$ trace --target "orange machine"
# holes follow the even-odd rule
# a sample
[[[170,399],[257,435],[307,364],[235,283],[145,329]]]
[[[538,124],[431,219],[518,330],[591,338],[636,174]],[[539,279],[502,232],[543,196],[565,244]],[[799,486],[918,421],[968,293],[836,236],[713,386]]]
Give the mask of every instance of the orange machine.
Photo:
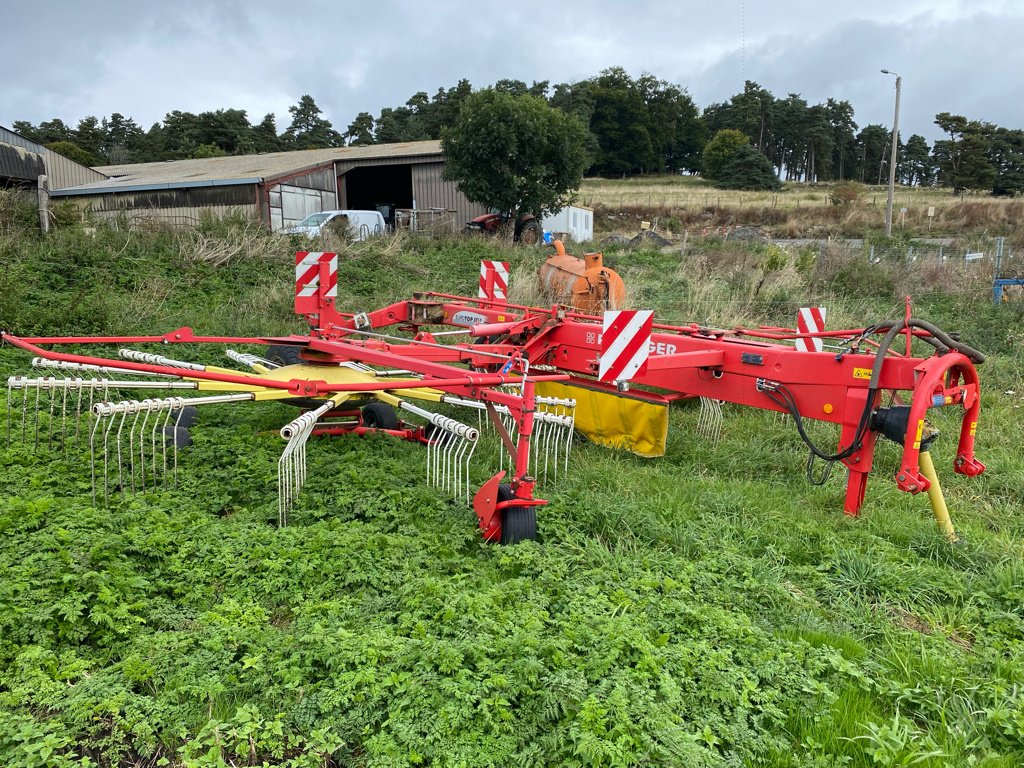
[[[538,278],[541,290],[549,299],[575,308],[584,313],[599,314],[605,310],[615,310],[624,308],[625,292],[623,281],[615,271],[604,266],[602,253],[587,253],[580,259],[567,254],[561,241],[555,239],[552,244],[556,252],[538,269]]]

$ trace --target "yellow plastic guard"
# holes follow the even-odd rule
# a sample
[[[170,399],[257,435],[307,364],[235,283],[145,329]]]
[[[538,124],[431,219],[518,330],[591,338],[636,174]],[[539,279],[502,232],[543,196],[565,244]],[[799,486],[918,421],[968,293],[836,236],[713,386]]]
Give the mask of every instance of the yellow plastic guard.
[[[665,455],[668,424],[668,406],[649,402],[631,397],[627,394],[614,394],[559,382],[537,382],[535,391],[537,395],[548,397],[571,398],[576,399],[575,426],[593,442],[611,448],[627,450],[644,457],[659,457]]]

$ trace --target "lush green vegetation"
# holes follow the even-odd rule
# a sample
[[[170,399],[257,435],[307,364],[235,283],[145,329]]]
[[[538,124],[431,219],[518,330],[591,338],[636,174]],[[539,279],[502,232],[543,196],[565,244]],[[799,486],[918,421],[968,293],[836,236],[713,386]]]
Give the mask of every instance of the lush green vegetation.
[[[529,95],[517,97],[490,88],[472,95],[463,102],[458,119],[443,132],[442,147],[445,157],[443,177],[456,183],[467,199],[499,212],[511,220],[528,213],[540,219],[545,213],[561,210],[570,194],[579,188],[588,159],[585,147],[587,132],[583,124],[574,116],[550,107],[544,99]]]
[[[805,455],[790,423],[768,413],[726,407],[724,439],[715,447],[695,441],[696,408],[673,408],[667,457],[649,461],[580,443],[567,478],[541,490],[552,502],[540,515],[540,541],[504,549],[479,542],[470,510],[424,485],[422,452],[385,439],[339,439],[311,444],[309,480],[286,529],[276,528],[275,470],[282,443],[274,431],[294,412],[281,405],[225,407],[202,417],[174,490],[114,498],[108,508],[90,504],[87,451],[0,444],[0,763],[9,768],[84,765],[480,766],[484,765],[979,766],[1009,768],[1024,761],[1024,466],[1020,409],[1024,404],[1024,316],[1019,305],[993,309],[983,286],[953,277],[916,295],[918,312],[989,352],[978,452],[990,471],[972,482],[949,473],[952,423],[934,450],[963,545],[951,548],[934,530],[924,499],[899,493],[891,481],[897,449],[881,446],[862,519],[841,515],[842,473],[818,488],[803,479]],[[292,242],[213,227],[187,235],[61,228],[45,240],[14,225],[0,229],[0,326],[23,333],[163,331],[186,323],[208,333],[281,333],[300,328],[291,314]],[[920,284],[899,265],[868,265],[710,241],[674,252],[626,251],[606,254],[631,282],[635,299],[671,319],[790,323],[799,304],[823,299],[836,322],[867,322],[899,312],[899,291]],[[540,254],[484,241],[396,241],[352,245],[342,254],[340,302],[364,310],[419,288],[473,291],[480,257],[510,257],[523,295]],[[2,349],[3,373],[27,371],[25,355]],[[225,261],[214,244],[250,243]]]

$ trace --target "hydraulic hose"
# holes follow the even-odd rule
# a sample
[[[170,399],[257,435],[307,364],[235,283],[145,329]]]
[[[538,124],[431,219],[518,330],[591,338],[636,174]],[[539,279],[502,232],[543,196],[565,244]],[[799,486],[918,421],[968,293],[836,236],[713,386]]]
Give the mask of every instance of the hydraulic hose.
[[[867,399],[853,439],[847,448],[832,455],[817,447],[803,428],[802,419],[792,393],[783,385],[778,386],[776,392],[764,390],[766,395],[792,415],[800,436],[810,450],[808,473],[813,462],[813,456],[828,462],[846,459],[860,449],[863,439],[869,428],[875,396],[879,389],[881,373],[886,354],[899,333],[910,328],[919,328],[931,334],[933,338],[925,337],[923,339],[942,352],[953,349],[963,354],[975,363],[981,363],[986,359],[982,353],[954,339],[932,323],[914,317],[893,321],[885,321],[870,327],[870,333],[889,329],[878,346],[868,387]]]
[[[983,363],[986,359],[984,354],[968,345],[953,338],[944,331],[930,322],[912,317],[907,320],[885,321],[872,327],[875,331],[890,329],[886,337],[891,344],[892,338],[907,327],[918,328],[931,334],[934,338],[923,337],[924,341],[936,346],[935,341],[939,341],[948,349],[952,349],[963,354],[974,363],[979,364]]]

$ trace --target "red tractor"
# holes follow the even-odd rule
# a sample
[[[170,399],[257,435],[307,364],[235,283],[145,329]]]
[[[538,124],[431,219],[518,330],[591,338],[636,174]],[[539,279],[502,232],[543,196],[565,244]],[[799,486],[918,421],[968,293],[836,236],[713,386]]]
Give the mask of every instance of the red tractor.
[[[527,245],[536,245],[543,241],[542,222],[531,214],[523,214],[514,220],[513,241]],[[467,233],[482,233],[494,235],[506,231],[513,220],[506,214],[492,212],[476,217],[466,224]]]

